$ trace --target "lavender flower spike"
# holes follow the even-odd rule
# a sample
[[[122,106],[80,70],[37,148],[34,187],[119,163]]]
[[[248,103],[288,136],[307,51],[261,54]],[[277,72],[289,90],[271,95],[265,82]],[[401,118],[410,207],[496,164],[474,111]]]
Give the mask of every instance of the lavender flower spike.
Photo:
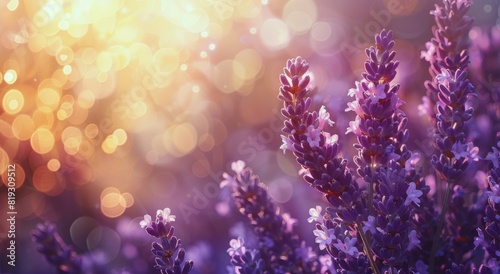
[[[427,97],[426,101],[429,105],[424,108],[428,110],[431,119],[436,128],[435,143],[440,155],[433,155],[432,163],[442,178],[449,182],[459,179],[471,160],[475,160],[476,148],[466,142],[465,125],[472,117],[473,109],[466,105],[467,99],[475,94],[474,88],[467,78],[467,67],[469,63],[469,57],[462,40],[462,36],[469,32],[473,19],[465,15],[473,2],[469,0],[443,0],[443,6],[437,5],[431,13],[435,17],[436,25],[433,29],[434,37],[427,44],[428,51],[421,54],[430,64],[429,72],[434,80],[425,82],[427,90]]]
[[[174,236],[173,237],[174,229],[171,223],[175,221],[175,215],[171,215],[171,211],[168,207],[163,210],[158,210],[154,222],[150,215],[145,215],[143,220],[140,222],[140,226],[145,229],[148,234],[160,240],[160,243],[156,242],[153,242],[151,252],[156,256],[155,261],[156,263],[155,268],[160,270],[160,273],[165,274],[187,274],[193,269],[193,262],[189,260],[184,262],[185,256],[185,250],[181,246],[181,240]]]
[[[281,214],[268,195],[266,187],[253,172],[250,168],[246,167],[243,161],[238,161],[232,164],[232,168],[235,173],[231,178],[226,174],[224,178],[232,183],[221,184],[230,187],[237,206],[242,214],[248,218],[259,240],[259,251],[245,251],[242,238],[232,240],[228,252],[231,257],[231,262],[240,273],[266,273],[316,273],[320,266],[315,255],[302,251],[308,247],[304,246],[298,236],[293,230],[293,226],[296,221],[288,213]]]
[[[372,236],[373,241],[369,244],[377,258],[384,263],[384,269],[388,268],[397,271],[408,272],[408,256],[412,249],[419,247],[420,241],[417,237],[417,232],[411,224],[412,211],[420,205],[420,198],[423,194],[422,185],[417,186],[410,175],[414,173],[414,159],[418,157],[407,149],[405,144],[410,134],[406,128],[407,119],[405,113],[398,108],[404,103],[398,96],[399,85],[390,83],[397,74],[396,70],[400,62],[394,60],[396,53],[392,50],[395,44],[392,39],[392,31],[382,30],[375,38],[375,45],[366,49],[367,59],[361,81],[356,83],[356,88],[350,90],[349,95],[356,98],[353,102],[349,103],[346,111],[354,111],[357,115],[355,121],[351,122],[348,132],[352,132],[357,135],[358,143],[354,145],[358,150],[358,155],[353,158],[358,166],[358,173],[368,184],[368,209],[370,213],[363,229],[367,234]]]
[[[398,96],[399,84],[390,84],[395,76],[399,62],[394,60],[396,53],[392,50],[395,43],[392,39],[392,31],[382,30],[375,38],[375,47],[372,46],[365,51],[368,59],[365,63],[365,70],[362,74],[364,79],[356,83],[356,87],[349,91],[350,97],[355,97],[355,101],[348,103],[347,111],[354,111],[357,115],[355,121],[351,122],[348,131],[357,135],[358,143],[354,145],[360,153],[354,159],[359,168],[358,173],[368,182],[376,181],[374,172],[377,167],[385,167],[390,160],[396,160],[400,167],[404,167],[411,154],[404,145],[409,136],[408,130],[406,128],[407,119],[404,113],[398,108],[405,103]]]
[[[338,136],[326,132],[326,125],[333,125],[333,123],[322,106],[319,111],[309,111],[312,101],[307,87],[310,79],[307,73],[309,66],[307,62],[300,57],[288,60],[284,72],[280,77],[281,85],[278,98],[282,100],[284,104],[281,112],[285,119],[282,138],[284,144],[282,148],[293,152],[298,162],[305,171],[304,179],[313,187],[324,194],[331,207],[327,208],[327,215],[332,215],[332,220],[324,220],[325,226],[317,225],[315,232],[320,248],[324,247],[332,257],[334,266],[338,270],[360,273],[372,272],[379,273],[370,250],[358,237],[357,233],[362,233],[363,221],[367,220],[368,214],[366,203],[366,191],[361,190],[354,180],[351,172],[347,165],[347,160],[338,156]],[[334,228],[336,240],[334,242],[332,235],[326,232]],[[354,253],[354,248],[359,251]],[[357,236],[347,236],[352,234]]]
[[[231,258],[230,262],[233,264],[235,273],[242,274],[260,274],[264,273],[265,263],[260,257],[260,252],[257,250],[251,250],[247,251],[244,245],[244,240],[242,237],[238,237],[238,239],[232,239],[230,242],[230,247],[227,251]]]
[[[474,88],[467,78],[467,71],[459,69],[455,71],[444,69],[442,73],[436,77],[438,84],[439,91],[438,96],[436,121],[437,119],[437,133],[435,139],[436,146],[440,155],[433,155],[431,162],[436,170],[445,181],[455,183],[463,174],[471,161],[476,161],[478,151],[477,147],[473,147],[472,143],[467,143],[465,131],[465,124],[472,118],[473,109],[466,106],[466,102],[469,97],[474,95]]]
[[[433,27],[433,37],[430,42],[425,43],[427,50],[422,52],[421,57],[430,63],[429,72],[433,80],[424,82],[427,89],[427,97],[424,98],[424,105],[421,109],[425,109],[434,126],[436,123],[436,111],[435,106],[438,100],[439,87],[435,77],[442,73],[444,68],[454,72],[459,69],[465,71],[469,62],[469,56],[465,50],[466,46],[462,37],[469,32],[474,20],[466,15],[472,3],[470,0],[443,0],[443,6],[435,4],[435,10],[431,11],[437,25]]]
[[[54,224],[46,223],[44,224],[38,224],[32,234],[32,238],[36,245],[37,250],[44,255],[50,263],[57,267],[57,273],[62,274],[78,274],[83,273],[82,268],[82,259],[72,248],[66,245],[57,232]]]
[[[493,151],[485,158],[491,161],[492,167],[488,174],[488,180],[491,191],[488,192],[488,203],[485,210],[485,218],[484,216],[485,225],[484,230],[480,228],[477,228],[478,236],[473,240],[477,250],[480,247],[487,251],[482,266],[483,269],[487,268],[493,271],[500,271],[500,163],[499,165],[500,157],[498,149],[493,146]],[[500,142],[496,145],[500,148]]]

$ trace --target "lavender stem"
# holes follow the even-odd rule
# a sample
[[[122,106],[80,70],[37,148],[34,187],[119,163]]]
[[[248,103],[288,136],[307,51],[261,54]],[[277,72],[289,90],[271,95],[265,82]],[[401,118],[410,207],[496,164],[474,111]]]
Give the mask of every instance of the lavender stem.
[[[445,216],[450,202],[450,197],[449,192],[450,194],[451,190],[453,184],[447,181],[446,182],[446,189],[445,196],[443,202],[443,206],[440,214],[438,226],[434,237],[431,254],[430,261],[430,266],[429,264],[430,269],[429,273],[434,273],[434,269],[435,265],[434,263],[439,243],[439,240],[442,228],[443,228]]]
[[[372,254],[369,242],[366,236],[362,230],[361,228],[363,227],[362,224],[358,224],[357,227],[358,234],[360,235],[363,243],[363,248],[365,253],[369,260],[370,264],[371,267],[374,273],[375,274],[380,274],[380,272],[375,261],[373,259],[373,254]]]

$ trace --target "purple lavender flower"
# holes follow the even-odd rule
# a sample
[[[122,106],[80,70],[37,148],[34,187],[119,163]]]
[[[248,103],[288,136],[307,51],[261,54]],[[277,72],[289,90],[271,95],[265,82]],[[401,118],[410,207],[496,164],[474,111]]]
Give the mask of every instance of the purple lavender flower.
[[[395,44],[392,38],[392,32],[383,30],[375,38],[375,46],[366,49],[367,60],[365,64],[366,71],[362,74],[363,78],[360,82],[356,82],[356,88],[350,90],[349,95],[355,97],[355,101],[351,102],[345,111],[354,111],[357,115],[348,132],[352,132],[357,135],[358,143],[354,145],[358,150],[358,154],[354,159],[358,167],[358,173],[368,184],[368,209],[370,213],[363,229],[368,235],[373,237],[373,241],[368,243],[376,256],[385,264],[383,268],[392,271],[408,271],[408,254],[415,248],[420,248],[420,241],[410,221],[414,207],[420,205],[420,198],[423,194],[422,185],[417,186],[413,179],[419,175],[409,176],[415,168],[418,154],[413,154],[407,148],[405,143],[409,136],[406,126],[407,120],[405,113],[398,108],[404,103],[397,94],[400,85],[391,83],[397,73],[398,61],[394,61],[396,53],[392,50]],[[352,125],[356,126],[357,130],[352,130]]]
[[[304,176],[305,181],[325,195],[331,204],[338,208],[344,209],[344,221],[350,224],[356,223],[359,214],[363,215],[363,205],[355,206],[356,202],[362,202],[360,190],[358,184],[354,182],[351,172],[347,167],[347,160],[336,156],[338,152],[338,137],[327,132],[319,125],[333,124],[328,115],[320,114],[315,111],[309,111],[312,101],[307,88],[310,79],[307,73],[309,65],[300,57],[289,60],[280,78],[282,84],[278,98],[284,101],[284,106],[281,112],[287,118],[283,132],[282,138],[285,150],[291,150],[297,158],[297,162],[305,169]]]
[[[395,44],[392,38],[392,32],[383,31],[375,36],[375,46],[366,49],[367,59],[361,81],[356,82],[356,88],[349,90],[349,96],[356,97],[354,101],[348,104],[346,111],[354,111],[357,115],[347,132],[351,132],[357,135],[358,143],[354,145],[358,150],[358,155],[353,158],[358,167],[358,174],[368,183],[368,209],[370,213],[363,229],[369,236],[373,237],[373,241],[368,243],[377,257],[390,269],[397,270],[407,267],[407,257],[413,248],[420,246],[416,231],[410,223],[413,208],[419,205],[425,183],[421,181],[417,187],[415,181],[419,176],[415,169],[418,154],[413,154],[407,148],[405,143],[409,136],[406,126],[407,120],[405,113],[398,108],[404,103],[398,96],[399,85],[390,83],[397,74],[396,70],[400,62],[394,60],[396,53],[392,50]]]
[[[437,113],[435,106],[439,100],[438,95],[440,92],[438,83],[435,78],[441,74],[443,69],[447,69],[454,72],[458,70],[465,71],[469,62],[469,57],[465,49],[465,45],[462,38],[470,29],[474,20],[466,15],[470,7],[472,2],[468,0],[443,0],[443,6],[435,5],[435,10],[431,11],[437,25],[433,27],[433,37],[430,42],[425,43],[427,50],[422,52],[421,57],[430,63],[429,72],[433,80],[424,82],[427,89],[427,99],[424,100],[425,108],[433,124],[437,123],[436,117]]]
[[[488,197],[484,220],[485,224],[485,229],[477,228],[477,237],[474,238],[474,242],[475,248],[482,248],[487,252],[487,256],[485,256],[482,267],[485,269],[494,269],[499,272],[500,268],[500,202],[500,163],[499,165],[500,156],[497,148],[493,146],[493,151],[485,158],[492,162],[492,167],[488,173],[488,180],[490,189],[487,193]],[[500,142],[496,145],[500,148]]]
[[[257,250],[249,250],[247,251],[244,245],[244,240],[241,236],[236,239],[232,239],[230,242],[230,247],[227,252],[231,258],[230,262],[235,268],[230,270],[234,271],[234,273],[241,274],[258,274],[265,273],[265,263],[260,257],[260,252]]]
[[[431,162],[442,178],[448,182],[455,182],[462,176],[470,161],[474,159],[476,152],[473,147],[466,142],[465,125],[472,117],[473,109],[465,104],[468,98],[474,95],[474,88],[467,78],[467,67],[469,63],[469,57],[461,38],[465,34],[469,32],[473,19],[465,15],[471,6],[471,1],[465,0],[443,0],[443,6],[436,5],[435,9],[431,13],[435,17],[436,25],[433,29],[434,37],[427,44],[428,51],[421,54],[430,64],[429,72],[434,80],[425,82],[427,90],[427,103],[431,105],[425,108],[430,111],[429,115],[436,129],[435,142],[439,155],[434,155]]]
[[[464,225],[459,219],[459,215],[447,213],[450,202],[450,196],[453,186],[457,185],[471,162],[477,160],[477,149],[472,144],[467,142],[466,129],[466,123],[471,119],[474,109],[467,104],[468,99],[475,95],[474,88],[467,78],[467,67],[469,63],[469,57],[461,36],[469,32],[473,20],[466,15],[472,1],[464,0],[443,0],[443,6],[437,5],[431,13],[434,17],[437,26],[433,28],[434,38],[427,44],[428,52],[421,54],[430,64],[430,74],[434,80],[425,82],[427,90],[427,99],[429,114],[435,129],[434,139],[437,153],[432,156],[431,163],[446,186],[445,194],[438,224],[435,234],[430,263],[430,273],[441,263],[435,263],[439,247],[457,251],[455,256],[460,257],[459,249],[452,248],[454,238],[459,237],[458,231],[454,231],[452,226],[447,229],[442,237],[444,221],[448,219],[452,223]],[[450,258],[445,264],[452,265],[451,271],[457,271],[466,265],[458,266],[453,264],[456,259]],[[440,238],[445,241],[440,245]]]
[[[78,274],[83,273],[82,266],[82,259],[72,248],[66,245],[57,232],[54,224],[48,223],[38,224],[32,234],[32,238],[36,245],[37,250],[44,255],[49,262],[57,268],[57,273],[74,274]]]
[[[360,153],[353,159],[359,167],[358,172],[367,182],[375,182],[374,173],[377,167],[385,167],[390,160],[398,161],[403,168],[411,155],[404,144],[410,135],[406,127],[407,119],[404,113],[398,108],[405,103],[397,95],[400,85],[390,83],[394,79],[399,62],[394,60],[396,53],[392,50],[395,44],[392,38],[392,32],[383,31],[375,36],[376,44],[365,50],[368,59],[365,63],[365,71],[362,75],[364,79],[356,83],[356,88],[349,90],[349,95],[356,99],[348,104],[346,111],[354,111],[357,115],[355,121],[351,122],[347,132],[353,132],[358,137],[358,142],[355,146]]]
[[[272,273],[316,273],[319,264],[314,253],[310,252],[301,252],[305,249],[310,251],[293,231],[293,226],[296,220],[286,213],[280,214],[279,210],[269,198],[266,187],[253,172],[250,168],[245,167],[244,161],[237,161],[232,164],[232,169],[236,174],[231,178],[226,175],[224,180],[232,182],[221,184],[231,188],[235,202],[241,213],[249,219],[259,240],[259,246],[258,251],[248,251],[244,246],[244,240],[240,238],[231,240],[228,252],[231,257],[231,263],[235,266],[237,273]]]
[[[469,33],[469,37],[474,37],[471,41],[471,46],[469,49],[471,62],[469,72],[471,75],[471,81],[477,88],[478,99],[477,103],[482,107],[475,109],[475,114],[471,123],[470,136],[480,148],[481,151],[488,151],[492,143],[496,142],[497,134],[500,130],[500,26],[496,25],[489,29],[482,29],[478,27],[474,27]]]
[[[375,262],[369,263],[370,256],[358,251],[363,249],[363,241],[358,241],[356,231],[362,231],[363,222],[368,216],[366,200],[366,192],[362,191],[354,180],[351,172],[347,165],[347,160],[337,156],[338,152],[338,137],[325,131],[327,125],[333,125],[325,108],[321,107],[319,112],[309,110],[312,103],[308,86],[310,78],[307,74],[309,66],[307,62],[300,57],[288,60],[280,79],[282,85],[278,98],[285,102],[281,113],[286,118],[282,136],[283,144],[282,149],[292,151],[298,162],[304,170],[303,175],[306,182],[324,194],[331,207],[327,208],[327,214],[334,216],[333,221],[324,219],[325,225],[318,224],[315,233],[317,242],[333,257],[334,265],[337,270],[353,271],[361,273],[368,271],[376,271]],[[346,245],[346,241],[358,250],[355,254],[352,249],[339,248]],[[329,229],[338,229],[334,234],[330,234]],[[345,239],[346,235],[354,234],[349,239]],[[335,235],[335,242],[331,236]],[[326,223],[331,224],[327,228]]]
[[[148,234],[160,240],[160,243],[156,242],[152,242],[152,248],[151,252],[156,256],[155,261],[156,263],[155,268],[160,270],[160,273],[165,274],[187,274],[193,269],[193,262],[189,260],[184,262],[185,256],[185,250],[181,246],[181,240],[174,236],[173,237],[174,229],[172,222],[176,220],[176,216],[171,214],[171,211],[168,207],[163,210],[158,210],[154,222],[150,215],[145,215],[143,220],[140,222],[140,226],[145,229]]]
[[[445,68],[442,73],[436,77],[438,84],[439,92],[438,94],[439,100],[437,104],[437,133],[435,139],[436,146],[440,155],[433,155],[432,160],[432,164],[439,173],[442,179],[455,184],[464,173],[471,161],[477,160],[477,149],[471,143],[467,143],[465,131],[465,123],[472,118],[473,109],[466,107],[466,99],[474,94],[474,90],[472,85],[467,78],[467,72],[463,70],[452,71]]]

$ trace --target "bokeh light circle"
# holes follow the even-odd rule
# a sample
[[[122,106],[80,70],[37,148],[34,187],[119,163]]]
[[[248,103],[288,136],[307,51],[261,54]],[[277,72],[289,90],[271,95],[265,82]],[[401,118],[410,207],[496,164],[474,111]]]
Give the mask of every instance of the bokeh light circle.
[[[21,111],[25,103],[23,94],[18,90],[16,89],[10,89],[4,96],[2,102],[3,108],[5,112],[12,115],[16,114]]]
[[[53,133],[49,130],[45,128],[38,128],[32,135],[30,139],[31,146],[36,152],[40,154],[44,154],[47,153],[53,149],[55,143],[55,139]]]

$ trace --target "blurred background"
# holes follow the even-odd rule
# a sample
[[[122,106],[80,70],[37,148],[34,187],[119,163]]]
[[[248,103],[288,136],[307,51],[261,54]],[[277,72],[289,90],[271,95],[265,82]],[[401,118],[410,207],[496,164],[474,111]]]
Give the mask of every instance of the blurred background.
[[[330,131],[339,135],[344,157],[352,159],[354,136],[344,134],[349,121],[354,119],[353,113],[345,113],[348,91],[360,77],[365,60],[364,49],[373,43],[374,34],[384,28],[394,30],[396,58],[400,63],[396,82],[401,84],[400,95],[406,103],[402,108],[409,117],[411,136],[409,147],[428,156],[427,120],[418,115],[418,107],[425,92],[423,82],[429,78],[428,65],[419,55],[432,35],[433,18],[429,13],[435,1],[410,0],[353,1],[338,0],[152,0],[65,1],[61,0],[26,1],[6,0],[0,2],[0,170],[3,183],[0,187],[0,220],[7,219],[7,165],[16,163],[16,253],[17,267],[7,268],[5,255],[0,260],[0,273],[50,273],[54,270],[37,251],[31,240],[31,232],[37,223],[48,221],[55,223],[62,238],[78,252],[107,267],[110,273],[155,273],[153,255],[149,252],[152,239],[138,225],[144,214],[154,215],[157,209],[170,207],[176,217],[176,235],[181,238],[190,258],[195,260],[195,273],[224,273],[230,259],[226,252],[230,239],[251,233],[244,219],[232,205],[227,192],[217,189],[223,173],[230,169],[231,162],[240,159],[255,170],[280,208],[299,220],[297,232],[313,246],[312,224],[306,223],[309,207],[325,204],[320,195],[301,179],[293,155],[279,151],[282,120],[278,100],[279,76],[287,59],[300,55],[310,63],[313,79],[315,108],[325,105],[336,123]],[[475,26],[486,29],[500,23],[500,8],[497,0],[476,0],[468,14],[475,18]],[[8,222],[0,221],[0,246],[2,255],[7,247]]]

